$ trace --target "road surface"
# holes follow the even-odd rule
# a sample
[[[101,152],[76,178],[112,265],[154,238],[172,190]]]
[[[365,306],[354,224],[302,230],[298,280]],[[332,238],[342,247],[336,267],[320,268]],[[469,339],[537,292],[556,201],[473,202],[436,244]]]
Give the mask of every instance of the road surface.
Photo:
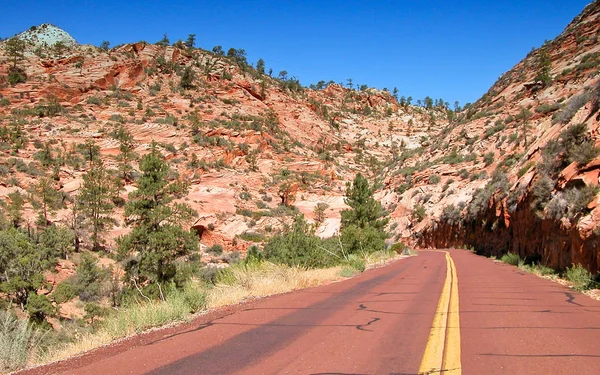
[[[336,374],[343,375],[382,374],[600,374],[600,303],[565,287],[524,272],[515,267],[495,262],[463,250],[420,251],[418,256],[401,260],[346,281],[257,300],[207,314],[188,324],[135,337],[110,347],[104,348],[78,358],[23,372],[28,375],[49,374],[114,374],[163,375],[187,374]]]

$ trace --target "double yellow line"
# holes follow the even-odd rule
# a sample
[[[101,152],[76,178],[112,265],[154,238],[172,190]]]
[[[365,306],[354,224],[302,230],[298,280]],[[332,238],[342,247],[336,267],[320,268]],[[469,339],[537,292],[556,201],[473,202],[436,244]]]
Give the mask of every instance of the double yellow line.
[[[455,265],[448,251],[444,251],[447,264],[447,270],[445,282],[435,315],[424,355],[419,370],[419,374],[430,375],[436,374],[443,375],[461,375],[461,367],[460,331],[459,310],[458,285]]]

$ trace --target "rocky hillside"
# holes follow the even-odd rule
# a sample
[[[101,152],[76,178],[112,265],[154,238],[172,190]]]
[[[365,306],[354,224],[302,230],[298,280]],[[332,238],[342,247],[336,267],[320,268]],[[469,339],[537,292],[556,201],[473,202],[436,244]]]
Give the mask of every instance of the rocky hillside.
[[[435,141],[419,150],[405,153],[394,166],[387,169],[386,187],[394,189],[398,227],[402,237],[412,237],[421,245],[434,247],[467,246],[489,255],[500,255],[509,251],[519,254],[522,258],[560,269],[579,263],[596,273],[600,264],[599,239],[600,206],[598,202],[598,187],[600,170],[599,146],[600,88],[599,76],[600,58],[599,30],[600,26],[600,2],[594,1],[555,39],[534,50],[512,69],[503,75],[479,101],[468,107],[438,134],[429,134]]]
[[[20,192],[23,197],[30,196],[44,176],[50,177],[54,188],[63,193],[63,204],[49,212],[49,221],[67,223],[84,174],[88,168],[87,155],[96,148],[107,166],[115,170],[126,170],[120,157],[128,147],[134,156],[129,162],[131,167],[122,180],[121,199],[136,188],[137,162],[155,140],[170,163],[174,178],[190,184],[189,194],[182,199],[197,211],[198,220],[188,225],[198,231],[203,245],[221,244],[227,250],[243,250],[250,244],[278,231],[298,211],[313,220],[317,203],[325,208],[317,233],[329,237],[338,229],[346,184],[359,170],[375,179],[401,150],[418,148],[448,123],[445,108],[424,109],[399,103],[389,92],[371,89],[355,90],[333,83],[319,83],[315,89],[304,88],[297,80],[282,75],[276,78],[248,64],[243,50],[230,49],[226,54],[219,48],[208,51],[177,43],[173,46],[164,43],[150,44],[143,42],[119,46],[112,49],[77,44],[41,45],[20,34],[22,51],[15,52],[11,39],[4,42],[0,58],[1,96],[0,117],[2,129],[2,178],[0,194],[9,205],[11,193]],[[105,236],[109,250],[114,238],[129,231],[118,207],[114,215],[117,225]],[[38,209],[32,199],[26,198],[23,209],[26,225],[34,227]],[[132,139],[124,146],[123,134],[130,134]],[[48,38],[38,33],[36,40]]]

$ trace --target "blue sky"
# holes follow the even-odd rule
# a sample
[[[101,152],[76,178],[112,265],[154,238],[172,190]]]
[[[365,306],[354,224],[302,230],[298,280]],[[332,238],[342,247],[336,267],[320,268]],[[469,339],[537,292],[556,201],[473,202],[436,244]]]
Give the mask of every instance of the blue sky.
[[[284,69],[307,85],[321,80],[345,83],[349,77],[355,83],[380,88],[398,88],[399,94],[419,99],[428,96],[462,104],[474,101],[484,94],[500,75],[521,60],[532,48],[556,37],[591,0],[556,0],[404,1],[378,0],[234,1],[139,1],[65,1],[4,0],[0,17],[0,37],[9,37],[34,25],[51,23],[66,30],[80,43],[98,45],[105,39],[113,45],[144,40],[156,43],[166,31],[172,42],[196,33],[197,46],[207,49],[219,44],[226,50],[231,47],[245,49],[250,63],[262,58],[275,74]]]

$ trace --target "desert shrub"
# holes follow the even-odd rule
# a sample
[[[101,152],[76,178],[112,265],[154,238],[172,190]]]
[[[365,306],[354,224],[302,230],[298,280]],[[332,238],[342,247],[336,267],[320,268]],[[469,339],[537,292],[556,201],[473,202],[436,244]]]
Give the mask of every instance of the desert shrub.
[[[516,266],[523,262],[522,261],[519,255],[511,252],[508,252],[502,256],[500,260],[505,263],[510,264]]]
[[[502,199],[507,196],[508,186],[509,188],[508,181],[506,174],[497,170],[492,176],[492,178],[483,189],[476,189],[467,210],[468,215],[467,216],[470,220],[474,220],[489,207],[490,200],[495,193],[498,199]]]
[[[579,144],[575,145],[570,149],[569,154],[569,161],[575,161],[580,166],[585,166],[597,157],[600,153],[600,148],[596,147],[594,140],[588,139]]]
[[[87,99],[86,103],[90,105],[100,105],[102,104],[102,100],[100,98],[93,96],[92,96]]]
[[[441,217],[441,220],[450,225],[456,225],[460,224],[462,220],[461,212],[462,211],[453,204],[451,204],[444,207],[443,210]]]
[[[523,265],[522,268],[532,273],[543,276],[552,275],[556,274],[555,270],[549,267],[539,264],[533,264],[529,265]]]
[[[53,117],[60,114],[64,111],[64,107],[56,100],[51,100],[44,104],[40,104],[36,105],[33,109],[34,113],[39,117]]]
[[[561,106],[557,103],[555,103],[549,104],[551,103],[546,103],[539,106],[535,109],[535,112],[539,113],[544,114],[558,110],[560,107]]]
[[[231,252],[227,252],[222,255],[222,259],[225,263],[232,264],[238,263],[240,260],[240,253],[237,251],[233,251]]]
[[[211,284],[215,284],[219,270],[219,268],[212,266],[206,266],[201,269],[199,273],[200,279],[205,282]]]
[[[494,153],[492,152],[488,152],[483,156],[484,162],[486,167],[492,164],[494,160]]]
[[[345,266],[339,271],[339,275],[342,277],[347,278],[353,277],[359,273],[359,271],[354,268],[350,266]]]
[[[428,180],[430,184],[437,184],[441,181],[441,177],[439,175],[435,174],[432,175],[428,177],[430,178]]]
[[[253,232],[246,231],[239,235],[239,238],[246,241],[257,242],[261,242],[265,240],[265,236],[261,233]]]
[[[532,161],[529,162],[519,169],[518,174],[517,172],[518,177],[521,177],[527,173],[531,167],[535,165],[536,164]]]
[[[510,192],[506,202],[507,206],[508,212],[512,214],[513,213],[517,210],[519,202],[525,193],[526,191],[526,187],[520,184],[517,188]]]
[[[590,99],[590,93],[586,91],[586,92],[572,97],[562,110],[555,115],[553,119],[553,123],[560,123],[564,124],[568,123],[572,119],[579,109],[587,103]]]
[[[558,150],[563,153],[562,159],[564,160],[564,164],[570,163],[576,160],[574,155],[583,160],[586,156],[590,154],[590,151],[586,152],[585,148],[594,148],[594,143],[587,133],[587,126],[584,122],[580,124],[576,124],[569,127],[560,134],[560,143],[561,149]]]
[[[503,124],[498,124],[488,128],[487,128],[484,134],[483,139],[484,140],[501,131],[505,129],[505,125]]]
[[[532,188],[532,193],[534,198],[531,205],[533,209],[534,208],[538,210],[543,210],[546,204],[550,199],[555,183],[550,177],[546,175],[542,175],[534,184]]]
[[[564,276],[568,280],[573,284],[574,289],[581,291],[591,288],[594,282],[594,278],[592,274],[580,264],[578,264],[566,269]]]
[[[565,217],[571,220],[580,214],[584,214],[587,210],[587,207],[594,198],[598,192],[598,186],[586,186],[582,188],[574,188],[568,189],[563,192],[557,192],[546,205],[546,217],[558,220]]]
[[[426,212],[425,207],[421,204],[416,203],[413,207],[413,208],[411,212],[411,217],[413,220],[417,222],[421,222],[425,217],[426,216]]]
[[[558,192],[558,193],[554,195],[550,201],[545,205],[545,213],[544,218],[550,218],[555,220],[559,220],[563,217],[567,216],[568,204],[562,192]]]
[[[223,249],[222,245],[218,244],[213,244],[212,246],[207,249],[207,252],[215,256],[218,256],[222,254],[223,253]]]
[[[125,119],[122,115],[118,114],[114,114],[110,116],[109,120],[112,121],[120,123],[125,123],[126,120]]]

